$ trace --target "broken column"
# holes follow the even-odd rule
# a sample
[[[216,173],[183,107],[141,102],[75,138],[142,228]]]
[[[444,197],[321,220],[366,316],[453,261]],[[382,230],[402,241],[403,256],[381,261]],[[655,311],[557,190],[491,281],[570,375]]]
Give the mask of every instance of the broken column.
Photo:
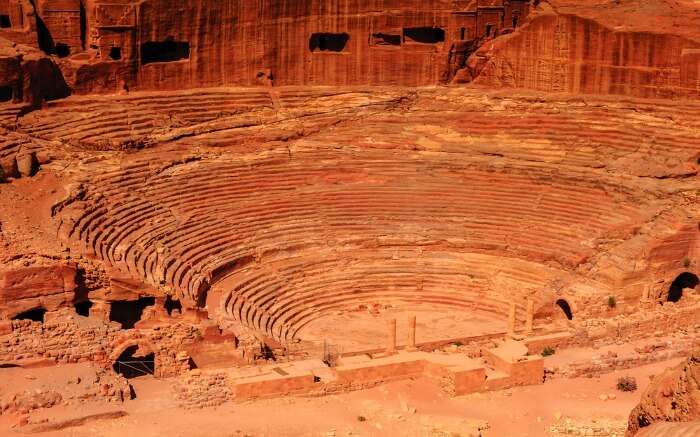
[[[533,332],[534,318],[534,300],[528,297],[526,307],[526,319],[525,334],[530,336]]]
[[[411,350],[415,350],[416,348],[416,317],[412,315],[409,319],[408,343],[408,349]]]
[[[515,335],[516,315],[516,311],[515,302],[511,300],[509,308],[508,321],[508,329],[507,333],[511,337]]]
[[[386,352],[388,354],[393,354],[397,352],[396,343],[396,319],[390,319],[388,325],[388,340]]]

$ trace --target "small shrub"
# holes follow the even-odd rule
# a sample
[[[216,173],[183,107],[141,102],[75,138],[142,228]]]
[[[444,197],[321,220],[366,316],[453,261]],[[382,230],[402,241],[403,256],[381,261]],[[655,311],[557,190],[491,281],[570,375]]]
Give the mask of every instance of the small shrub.
[[[610,309],[615,308],[617,304],[615,296],[609,296],[607,300],[607,304]]]
[[[451,344],[454,346],[459,347],[463,346],[463,343],[459,341],[456,341]]]
[[[691,260],[687,257],[685,257],[682,263],[685,268],[689,267],[691,263]]]
[[[365,422],[367,420],[365,416],[364,416],[361,415],[357,417],[357,420],[360,422]]]
[[[555,349],[554,349],[551,347],[547,346],[542,350],[541,355],[544,357],[550,356],[555,354]]]
[[[624,376],[619,378],[617,382],[617,390],[625,392],[631,392],[637,390],[637,385],[635,377]]]

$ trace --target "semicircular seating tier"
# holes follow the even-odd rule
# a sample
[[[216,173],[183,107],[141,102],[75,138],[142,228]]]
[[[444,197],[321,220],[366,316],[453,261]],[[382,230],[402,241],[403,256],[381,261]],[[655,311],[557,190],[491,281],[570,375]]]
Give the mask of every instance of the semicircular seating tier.
[[[194,157],[182,152],[179,160],[155,150],[126,155],[108,171],[95,172],[85,180],[86,194],[60,212],[62,234],[85,245],[84,249],[150,283],[167,288],[190,304],[204,305],[211,288],[224,295],[220,309],[249,326],[281,339],[293,337],[308,319],[358,300],[397,300],[409,302],[424,300],[506,316],[508,297],[542,287],[558,271],[565,274],[595,256],[597,240],[627,232],[643,219],[645,207],[599,182],[574,181],[531,170],[478,168],[471,160],[453,153],[323,147],[280,148],[249,155],[223,153]],[[512,279],[499,284],[498,275]],[[525,301],[518,301],[519,314]]]

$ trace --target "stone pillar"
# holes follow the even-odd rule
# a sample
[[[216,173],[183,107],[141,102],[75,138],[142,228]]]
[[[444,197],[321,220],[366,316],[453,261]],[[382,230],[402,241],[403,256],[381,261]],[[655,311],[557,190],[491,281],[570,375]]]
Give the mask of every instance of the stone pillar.
[[[393,354],[397,352],[396,343],[396,319],[390,319],[388,325],[388,339],[386,353],[389,354]]]
[[[511,300],[510,304],[508,318],[508,335],[512,337],[515,333],[516,317],[516,309],[515,302]]]
[[[534,318],[534,300],[531,298],[527,298],[527,305],[525,334],[530,336],[533,332]]]
[[[416,316],[411,316],[409,319],[408,343],[408,347],[411,351],[416,349]]]

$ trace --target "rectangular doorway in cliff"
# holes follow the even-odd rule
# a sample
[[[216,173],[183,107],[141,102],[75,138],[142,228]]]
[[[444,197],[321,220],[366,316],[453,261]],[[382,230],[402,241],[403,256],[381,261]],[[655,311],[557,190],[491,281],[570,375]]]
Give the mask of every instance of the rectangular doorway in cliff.
[[[350,39],[350,35],[346,33],[313,33],[309,40],[309,50],[312,52],[343,52],[346,48],[347,44]]]
[[[155,298],[151,297],[142,297],[137,300],[123,301],[117,301],[111,302],[109,318],[112,321],[120,323],[123,329],[129,329],[134,328],[135,324],[140,321],[144,311],[146,308],[155,305]]]
[[[408,43],[435,44],[445,41],[445,32],[443,29],[436,27],[416,27],[414,28],[404,28],[403,32],[404,36],[404,41]]]
[[[141,45],[141,59],[143,64],[166,62],[172,62],[189,59],[190,55],[190,46],[189,42],[183,41],[175,41],[169,38],[169,40],[157,42],[146,42]]]
[[[9,15],[3,15],[0,15],[0,28],[11,28],[12,26],[11,20]]]
[[[8,102],[13,100],[13,88],[10,86],[0,86],[0,102]]]

